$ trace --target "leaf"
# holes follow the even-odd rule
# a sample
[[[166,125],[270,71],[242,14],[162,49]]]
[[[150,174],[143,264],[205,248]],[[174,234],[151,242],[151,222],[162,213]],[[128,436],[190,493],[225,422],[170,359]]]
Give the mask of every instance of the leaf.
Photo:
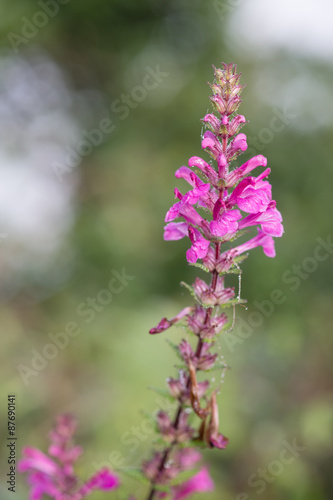
[[[159,395],[167,399],[174,401],[174,397],[172,396],[168,390],[169,389],[158,388],[150,386],[147,388],[153,391]]]
[[[248,255],[246,254],[244,255],[237,256],[234,258],[234,262],[237,263],[237,264],[242,262],[247,259]]]
[[[176,479],[170,481],[170,486],[176,486],[183,483],[191,478],[194,474],[198,472],[199,469],[196,466],[196,468],[189,470],[180,472],[177,476],[177,479]]]
[[[128,467],[126,468],[121,468],[120,467],[119,472],[124,474],[129,477],[138,481],[145,485],[149,485],[150,481],[146,478],[140,468],[132,468]]]
[[[166,339],[166,341],[170,347],[174,350],[176,354],[179,359],[183,360],[182,356],[181,355],[179,350],[179,346],[176,344],[175,344],[168,339]]]
[[[227,303],[223,304],[220,305],[221,308],[227,308],[234,305],[243,304],[247,303],[247,300],[243,299],[239,299],[237,298],[235,299],[229,300]]]
[[[209,269],[204,266],[203,264],[197,263],[191,263],[190,265],[194,267],[196,267],[208,273],[210,273]]]
[[[196,298],[196,295],[192,286],[188,285],[186,282],[182,281],[180,283],[181,287],[182,286],[188,289],[188,290],[193,297]]]
[[[250,232],[250,230],[242,230],[240,231],[234,236],[228,240],[228,241],[232,242],[239,238],[240,237]]]

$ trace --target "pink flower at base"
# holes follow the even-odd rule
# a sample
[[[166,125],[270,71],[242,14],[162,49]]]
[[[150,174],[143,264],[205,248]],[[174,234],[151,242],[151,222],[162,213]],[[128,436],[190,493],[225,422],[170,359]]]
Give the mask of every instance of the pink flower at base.
[[[77,492],[72,495],[68,497],[68,500],[79,500],[83,499],[95,490],[109,491],[118,488],[120,484],[119,478],[106,468],[103,468],[90,478]],[[67,500],[65,496],[63,500]]]
[[[58,473],[60,469],[58,465],[50,458],[45,454],[39,450],[35,448],[31,447],[25,447],[22,451],[23,459],[19,460],[18,467],[19,472],[26,472],[33,469],[50,476],[54,476]]]
[[[56,426],[50,433],[51,444],[49,448],[49,453],[56,457],[54,460],[36,448],[27,447],[22,450],[23,458],[18,461],[18,469],[19,472],[28,474],[28,483],[30,486],[30,491],[29,500],[41,500],[45,494],[55,500],[81,500],[97,489],[102,490],[111,490],[119,487],[119,478],[106,468],[100,470],[84,483],[79,484],[79,479],[75,474],[73,468],[74,463],[82,452],[81,447],[72,445],[72,436],[76,428],[76,422],[72,415],[60,415],[57,420]]]
[[[182,484],[172,488],[172,500],[183,500],[189,497],[194,493],[212,491],[214,490],[214,484],[209,474],[208,469],[204,467],[197,474],[187,481]]]

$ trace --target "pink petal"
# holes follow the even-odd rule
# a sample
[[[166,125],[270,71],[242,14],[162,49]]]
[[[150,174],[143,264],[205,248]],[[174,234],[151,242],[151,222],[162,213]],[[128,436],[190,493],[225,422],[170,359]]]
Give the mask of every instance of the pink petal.
[[[183,238],[188,235],[188,224],[185,222],[171,222],[164,227],[164,240],[168,241],[173,240],[178,240]]]
[[[190,479],[184,483],[173,488],[173,495],[172,500],[183,500],[192,494],[197,492],[210,491],[214,491],[214,484],[210,476],[207,468],[202,468],[197,474]]]

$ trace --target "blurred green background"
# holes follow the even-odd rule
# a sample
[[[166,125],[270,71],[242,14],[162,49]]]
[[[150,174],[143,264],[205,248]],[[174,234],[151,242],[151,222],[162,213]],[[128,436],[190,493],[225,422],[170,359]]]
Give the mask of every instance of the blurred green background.
[[[119,467],[132,467],[148,456],[153,438],[145,411],[156,411],[161,400],[147,386],[165,387],[166,377],[175,374],[175,358],[165,339],[181,340],[181,329],[150,338],[147,331],[164,316],[171,317],[192,300],[178,282],[192,282],[198,271],[185,263],[186,241],[164,242],[162,238],[164,215],[173,201],[174,171],[195,154],[207,158],[200,148],[201,119],[210,108],[208,80],[212,81],[212,64],[217,66],[223,61],[237,63],[246,87],[240,112],[250,121],[244,129],[251,147],[241,159],[264,153],[272,170],[273,195],[284,218],[285,235],[276,242],[277,256],[272,261],[256,248],[243,266],[242,295],[248,299],[248,310],[240,309],[233,336],[221,340],[221,349],[229,366],[219,399],[221,431],[231,439],[228,449],[204,452],[216,485],[216,492],[196,497],[229,500],[331,499],[332,492],[332,445],[333,423],[332,394],[332,250],[332,153],[333,100],[332,73],[333,37],[330,23],[333,7],[328,1],[240,1],[125,0],[15,1],[1,0],[0,103],[0,241],[2,353],[1,371],[1,436],[6,437],[7,394],[16,393],[18,450],[27,444],[47,450],[47,434],[58,412],[75,412],[80,422],[78,439],[86,450],[77,467],[84,478],[103,463]],[[112,497],[122,500],[132,490],[143,500],[146,488],[124,478],[124,487]],[[300,448],[285,465],[279,455],[295,442]],[[15,499],[27,499],[28,487],[20,476]],[[2,475],[1,498],[13,498]],[[273,305],[271,293],[279,288],[283,303]],[[7,472],[5,447],[1,449],[2,471]],[[103,292],[113,277],[114,293]],[[118,281],[123,271],[133,279]],[[265,468],[268,479],[258,481]],[[67,329],[73,336],[61,334]]]

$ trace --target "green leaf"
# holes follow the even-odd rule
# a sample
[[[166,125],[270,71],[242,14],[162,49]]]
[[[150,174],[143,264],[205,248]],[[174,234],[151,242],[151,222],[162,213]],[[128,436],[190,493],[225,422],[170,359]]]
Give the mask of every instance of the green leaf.
[[[166,339],[167,344],[173,349],[176,354],[178,358],[182,360],[183,359],[181,355],[179,350],[179,346],[176,344],[175,344],[168,339]]]
[[[174,398],[167,389],[163,389],[150,386],[147,388],[153,391],[163,397],[170,400],[174,401]]]
[[[188,290],[193,297],[196,298],[196,295],[192,286],[188,285],[186,282],[182,281],[180,283],[181,287],[182,286],[188,289]]]
[[[146,478],[140,468],[132,468],[128,467],[126,468],[121,468],[120,467],[119,472],[124,474],[129,477],[138,481],[145,485],[149,485],[150,481]]]
[[[194,267],[198,268],[208,273],[212,272],[202,264],[198,263],[191,263],[190,265]]]
[[[243,304],[247,303],[247,300],[243,299],[242,299],[234,298],[236,299],[229,300],[227,303],[223,304],[220,305],[221,308],[226,308],[230,307],[234,305]]]
[[[240,231],[228,241],[232,242],[235,241],[235,240],[244,235],[250,232],[250,230],[242,230]]]

